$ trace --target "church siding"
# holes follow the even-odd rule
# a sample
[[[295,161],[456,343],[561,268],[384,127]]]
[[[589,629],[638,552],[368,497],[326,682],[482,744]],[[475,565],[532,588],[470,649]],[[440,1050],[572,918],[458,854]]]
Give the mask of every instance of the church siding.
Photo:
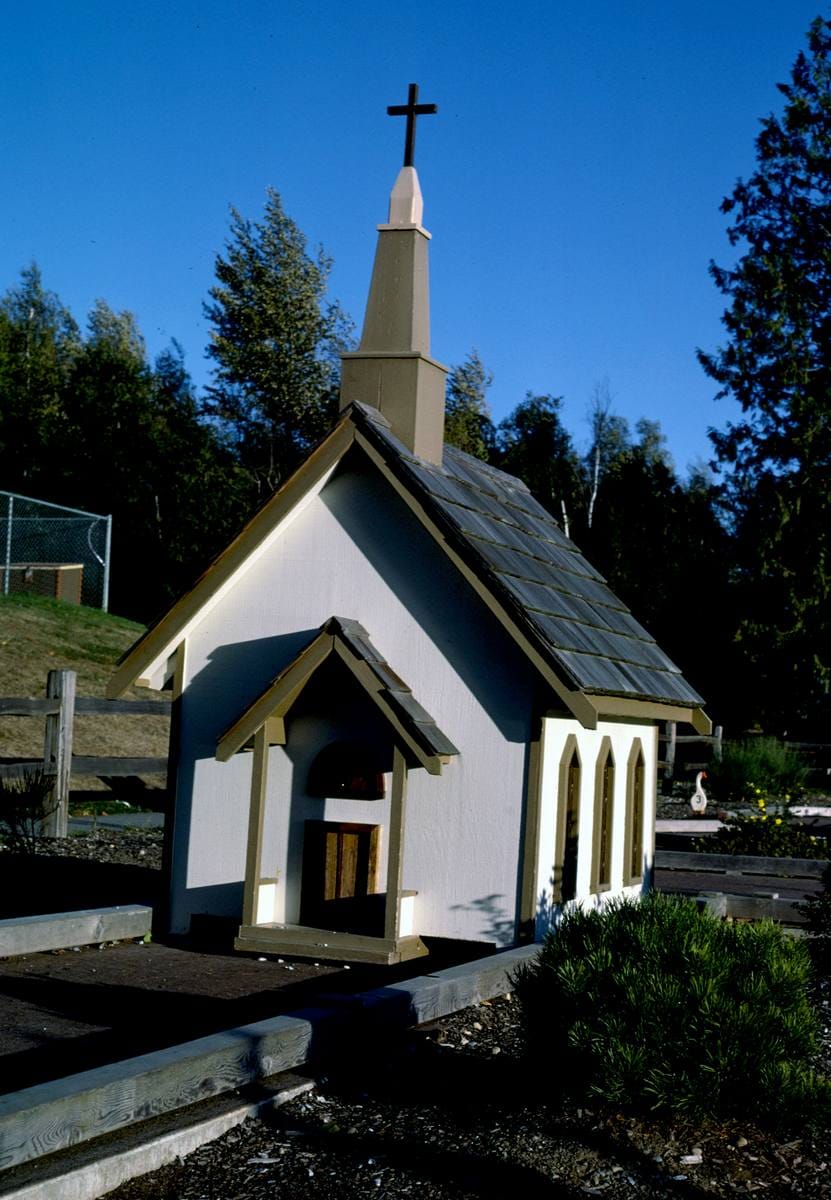
[[[578,860],[576,902],[589,902],[592,894],[591,879],[594,840],[596,765],[605,737],[610,739],[615,766],[612,838],[611,886],[601,894],[604,900],[614,896],[642,894],[643,884],[625,885],[627,764],[635,739],[640,739],[644,756],[644,850],[649,866],[652,861],[657,775],[658,726],[601,720],[596,730],[586,730],[574,719],[548,718],[544,721],[541,783],[540,834],[537,867],[537,936],[544,934],[552,914],[553,876],[560,866],[554,862],[559,805],[566,801],[559,793],[560,767],[569,734],[575,738],[581,763]]]
[[[437,779],[416,768],[409,772],[403,887],[416,889],[419,932],[484,940],[498,919],[502,942],[513,940],[518,889],[521,812],[534,683],[531,669],[501,627],[392,490],[376,473],[354,467],[340,470],[190,633],[188,645],[174,856],[190,841],[186,872],[173,875],[187,880],[187,890],[174,897],[174,923],[181,930],[210,888],[216,901],[210,910],[236,914],[244,874],[251,754],[241,753],[225,764],[214,760],[217,738],[330,615],[355,618],[461,752]],[[285,864],[296,851],[298,812],[334,803],[306,800],[292,811],[292,832],[278,845],[289,772],[302,769],[279,747],[271,750],[263,873],[271,857],[281,878],[277,902],[289,919],[296,906]],[[357,805],[373,822],[372,803],[339,801],[339,805]]]

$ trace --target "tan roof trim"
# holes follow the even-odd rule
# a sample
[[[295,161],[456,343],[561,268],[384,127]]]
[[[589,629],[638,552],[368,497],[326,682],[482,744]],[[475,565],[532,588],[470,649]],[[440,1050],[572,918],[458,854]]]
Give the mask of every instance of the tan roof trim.
[[[367,665],[355,657],[351,652],[339,639],[335,638],[334,650],[342,659],[410,751],[430,774],[441,775],[442,765],[450,761],[449,755],[428,755],[410,735],[406,728],[385,700],[382,686]]]
[[[141,637],[125,655],[107,686],[106,693],[109,698],[118,698],[135,682],[145,683],[155,664],[175,647],[211,603],[217,601],[223,589],[273,530],[300,505],[334,468],[355,440],[354,426],[348,416],[343,419],[289,480],[256,513],[237,536],[206,570],[193,587],[178,600],[164,616]]]
[[[217,745],[216,758],[220,761],[227,761],[245,745],[271,717],[284,718],[310,678],[332,651],[335,639],[327,632],[322,633],[286,668],[220,738]]]
[[[702,708],[671,704],[628,697],[622,697],[587,694],[584,699],[593,706],[599,719],[606,717],[626,717],[635,719],[652,720],[656,719],[690,723],[700,734],[709,734],[712,729],[712,723]]]
[[[220,738],[217,744],[216,757],[219,761],[227,761],[250,742],[259,729],[271,721],[282,722],[312,676],[333,651],[337,653],[395,731],[401,741],[429,774],[441,775],[443,765],[450,761],[451,755],[430,754],[421,747],[386,700],[382,684],[367,665],[352,652],[339,636],[323,631],[275,679]],[[280,744],[286,740],[279,724],[275,728],[282,733]]]
[[[568,710],[588,729],[596,729],[597,711],[582,692],[568,688],[518,627],[507,610],[493,595],[487,586],[449,544],[442,532],[420,504],[390,470],[383,457],[363,436],[360,431],[356,431],[355,441],[365,451],[406,504],[448,556],[562,701]]]

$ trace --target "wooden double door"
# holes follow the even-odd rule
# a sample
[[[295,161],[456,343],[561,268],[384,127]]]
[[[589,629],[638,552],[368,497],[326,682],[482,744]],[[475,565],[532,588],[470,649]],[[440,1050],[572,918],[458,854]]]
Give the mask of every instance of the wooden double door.
[[[376,825],[310,820],[305,823],[302,877],[300,923],[310,927],[379,936],[383,933],[385,896],[377,891],[379,839],[380,827]]]

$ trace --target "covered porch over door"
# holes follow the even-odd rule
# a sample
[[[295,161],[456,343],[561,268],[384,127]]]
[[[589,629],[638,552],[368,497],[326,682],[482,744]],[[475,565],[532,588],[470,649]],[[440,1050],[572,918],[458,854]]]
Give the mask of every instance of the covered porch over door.
[[[332,617],[220,739],[216,756],[223,762],[242,750],[253,749],[246,867],[242,919],[235,945],[241,950],[361,962],[396,963],[427,953],[417,927],[417,893],[401,889],[408,771],[419,768],[438,775],[458,752],[372,644],[365,630],[355,621]],[[279,745],[290,755],[301,737],[303,696],[317,693],[319,703],[336,705],[344,670],[364,701],[368,698],[374,723],[383,730],[384,754],[372,757],[359,740],[321,744],[310,771],[303,765],[304,810],[299,819],[294,817],[284,879],[269,866],[269,802],[274,810],[274,788],[269,800],[269,760],[271,748]],[[309,817],[312,796],[335,808],[335,819],[322,810]],[[278,820],[290,822],[289,801],[278,801]]]

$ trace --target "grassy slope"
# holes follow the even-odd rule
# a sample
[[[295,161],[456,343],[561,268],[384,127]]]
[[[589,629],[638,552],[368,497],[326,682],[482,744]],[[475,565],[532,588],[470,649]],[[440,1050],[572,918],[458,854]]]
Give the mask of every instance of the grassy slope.
[[[77,671],[77,695],[101,697],[117,660],[143,632],[140,624],[93,609],[33,597],[0,597],[0,697],[43,697],[49,669],[68,668]],[[152,717],[87,717],[76,718],[74,751],[79,754],[161,756],[167,753],[167,719]],[[43,722],[41,718],[0,718],[0,756],[40,756],[43,743]],[[145,689],[133,689],[130,694],[147,698],[160,694]]]

